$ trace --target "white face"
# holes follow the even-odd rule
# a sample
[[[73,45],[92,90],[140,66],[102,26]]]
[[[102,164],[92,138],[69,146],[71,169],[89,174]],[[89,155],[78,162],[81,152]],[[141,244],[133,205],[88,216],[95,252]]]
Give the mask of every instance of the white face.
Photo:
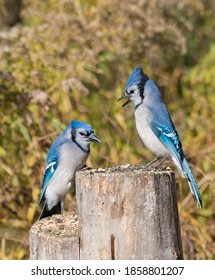
[[[125,94],[129,99],[129,100],[134,102],[135,106],[135,107],[139,105],[143,102],[143,97],[144,97],[142,92],[140,91],[143,90],[139,88],[138,85],[133,85],[126,90],[126,94]]]
[[[90,142],[89,135],[92,133],[87,132],[85,129],[81,128],[77,129],[76,132],[75,137],[77,142],[81,142],[84,143],[82,142],[88,143]]]
[[[76,129],[76,130],[72,132],[72,135],[75,139],[75,141],[81,144],[81,143],[87,145],[85,144],[90,144],[88,143],[93,142],[100,143],[100,140],[95,136],[97,135],[95,135],[93,130],[87,130],[83,128],[80,128]]]

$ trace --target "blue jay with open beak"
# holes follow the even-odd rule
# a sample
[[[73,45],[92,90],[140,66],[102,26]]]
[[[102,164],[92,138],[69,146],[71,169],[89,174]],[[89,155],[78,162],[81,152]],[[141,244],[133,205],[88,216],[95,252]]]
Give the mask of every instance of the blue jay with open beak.
[[[125,94],[120,99],[129,98],[123,106],[124,106],[131,102],[134,102],[134,110],[137,130],[146,147],[158,156],[158,157],[147,165],[148,165],[163,157],[165,159],[170,156],[178,169],[182,177],[187,178],[191,192],[196,202],[198,207],[202,208],[202,199],[196,182],[183,152],[181,141],[165,105],[162,101],[160,91],[151,79],[144,73],[140,67],[136,67],[127,81]]]

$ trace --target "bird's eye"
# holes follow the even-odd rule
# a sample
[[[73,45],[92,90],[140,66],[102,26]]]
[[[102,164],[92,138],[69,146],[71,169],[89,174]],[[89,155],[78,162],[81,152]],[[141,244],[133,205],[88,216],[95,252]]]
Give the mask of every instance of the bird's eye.
[[[129,94],[133,94],[134,92],[134,90],[130,90]]]
[[[80,133],[81,136],[85,136],[85,133],[81,132]]]

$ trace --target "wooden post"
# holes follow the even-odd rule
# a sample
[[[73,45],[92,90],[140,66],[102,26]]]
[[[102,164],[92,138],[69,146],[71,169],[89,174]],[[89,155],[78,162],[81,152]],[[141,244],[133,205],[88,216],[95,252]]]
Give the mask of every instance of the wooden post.
[[[73,213],[69,213],[65,215],[54,215],[36,222],[31,228],[29,234],[30,260],[52,260],[56,259],[61,260],[67,259],[74,260],[79,260],[79,242],[80,228],[78,220],[77,214]]]
[[[161,171],[151,170],[145,170],[142,165],[134,166],[128,165],[126,166],[119,166],[114,168],[79,171],[76,175],[76,197],[79,225],[75,235],[68,237],[71,241],[58,246],[56,244],[62,244],[64,237],[63,233],[57,237],[47,232],[49,228],[48,224],[51,218],[45,219],[36,223],[42,223],[39,229],[35,230],[33,225],[30,234],[30,241],[31,259],[39,259],[43,258],[54,259],[61,259],[66,258],[87,260],[85,259],[104,259],[108,260],[115,259],[183,259],[181,240],[180,228],[177,205],[175,180],[174,173],[170,170]],[[60,218],[64,221],[64,215]],[[44,249],[37,249],[40,247]]]
[[[76,178],[76,197],[79,220],[82,225],[81,236],[80,259],[146,259],[182,259],[182,250],[179,221],[176,196],[176,190],[174,174],[172,171],[145,171],[142,166],[129,166],[126,168],[120,167],[107,170],[97,170],[78,172]]]

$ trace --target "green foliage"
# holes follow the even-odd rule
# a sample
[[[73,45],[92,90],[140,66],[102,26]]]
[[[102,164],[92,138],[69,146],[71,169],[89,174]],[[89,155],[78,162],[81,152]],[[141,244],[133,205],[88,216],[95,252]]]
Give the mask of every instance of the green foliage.
[[[122,109],[116,101],[122,94],[126,80],[136,64],[141,66],[157,83],[170,110],[182,140],[185,152],[190,159],[195,176],[200,183],[205,207],[202,211],[196,209],[188,194],[187,182],[176,176],[181,186],[179,190],[180,213],[185,252],[185,257],[193,259],[215,258],[211,244],[215,241],[214,226],[214,210],[215,192],[213,187],[215,167],[215,155],[213,115],[215,102],[214,91],[214,65],[215,55],[213,10],[202,1],[184,0],[179,2],[162,0],[144,1],[121,1],[51,0],[45,1],[25,0],[21,15],[22,23],[11,28],[0,30],[0,174],[1,178],[0,199],[0,228],[8,224],[13,232],[26,232],[38,216],[38,198],[42,181],[46,155],[51,143],[73,118],[92,124],[98,137],[102,139],[102,144],[98,146],[93,145],[88,164],[95,167],[102,167],[128,163],[144,163],[152,159],[153,155],[145,149],[136,131],[133,116],[133,108]],[[12,237],[13,243],[0,251],[0,258],[27,258],[27,248]],[[66,205],[70,211],[73,201],[69,196]]]

